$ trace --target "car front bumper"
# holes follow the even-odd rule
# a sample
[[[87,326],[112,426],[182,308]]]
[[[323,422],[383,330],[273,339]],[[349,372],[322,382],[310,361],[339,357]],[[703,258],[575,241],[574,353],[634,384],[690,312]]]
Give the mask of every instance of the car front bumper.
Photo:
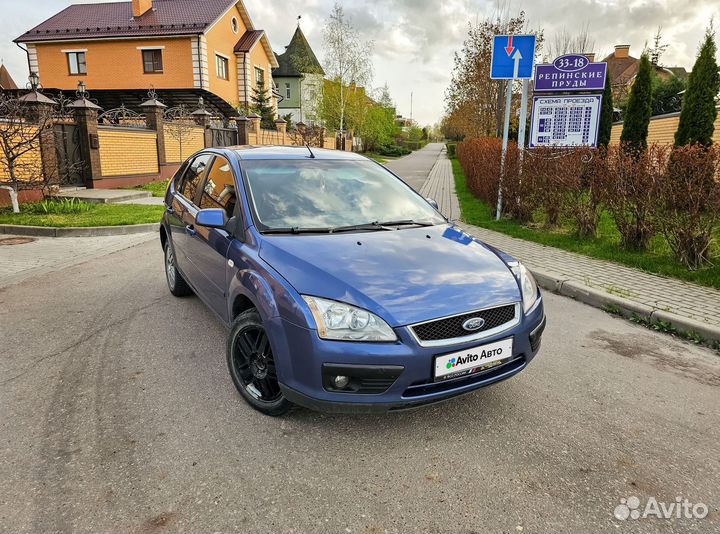
[[[445,401],[506,379],[522,371],[537,354],[546,322],[542,299],[527,315],[523,316],[517,326],[484,339],[463,344],[440,347],[421,347],[406,327],[395,328],[399,341],[392,343],[339,342],[320,339],[316,331],[298,326],[279,318],[272,319],[268,326],[281,389],[287,399],[299,405],[319,411],[337,413],[366,413],[405,410]],[[488,344],[513,337],[513,354],[501,364],[483,371],[444,381],[433,381],[433,369],[436,356]],[[346,392],[333,389],[328,379],[329,374],[346,374],[357,378],[358,392]]]

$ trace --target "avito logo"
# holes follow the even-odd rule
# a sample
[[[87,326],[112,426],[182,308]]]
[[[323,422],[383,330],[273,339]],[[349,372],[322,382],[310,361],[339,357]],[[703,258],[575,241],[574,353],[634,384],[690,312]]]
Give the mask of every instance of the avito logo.
[[[479,354],[468,354],[465,356],[460,356],[456,358],[452,358],[447,362],[446,367],[448,369],[454,368],[454,367],[468,363],[475,362],[495,356],[500,356],[503,351],[502,347],[490,350],[484,350]]]

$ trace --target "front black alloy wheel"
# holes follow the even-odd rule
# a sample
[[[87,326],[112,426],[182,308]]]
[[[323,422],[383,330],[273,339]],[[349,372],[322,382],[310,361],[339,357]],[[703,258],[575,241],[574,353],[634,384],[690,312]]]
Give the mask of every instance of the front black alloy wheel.
[[[231,377],[238,391],[251,406],[262,413],[273,416],[279,416],[284,414],[293,406],[283,395],[278,384],[276,367],[268,337],[259,314],[255,308],[244,312],[237,317],[233,323],[227,342],[227,361]]]

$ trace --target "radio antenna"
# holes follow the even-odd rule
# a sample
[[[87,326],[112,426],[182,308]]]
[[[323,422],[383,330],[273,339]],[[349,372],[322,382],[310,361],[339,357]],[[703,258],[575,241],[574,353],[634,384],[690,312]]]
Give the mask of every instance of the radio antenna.
[[[316,157],[311,149],[310,145],[306,142],[305,145],[308,150],[310,154],[310,158],[315,159],[315,157]]]

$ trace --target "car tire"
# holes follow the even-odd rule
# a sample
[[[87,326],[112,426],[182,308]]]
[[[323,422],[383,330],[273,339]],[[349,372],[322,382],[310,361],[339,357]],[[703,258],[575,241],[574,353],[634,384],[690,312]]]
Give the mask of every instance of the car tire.
[[[193,294],[192,290],[178,270],[176,265],[174,249],[168,239],[165,245],[164,253],[166,281],[171,294],[177,297],[183,297]]]
[[[256,309],[250,309],[237,316],[233,323],[227,339],[226,351],[228,368],[235,387],[246,402],[255,409],[264,414],[271,416],[280,416],[286,414],[294,405],[284,397],[279,386],[275,364],[268,337],[259,313]]]

